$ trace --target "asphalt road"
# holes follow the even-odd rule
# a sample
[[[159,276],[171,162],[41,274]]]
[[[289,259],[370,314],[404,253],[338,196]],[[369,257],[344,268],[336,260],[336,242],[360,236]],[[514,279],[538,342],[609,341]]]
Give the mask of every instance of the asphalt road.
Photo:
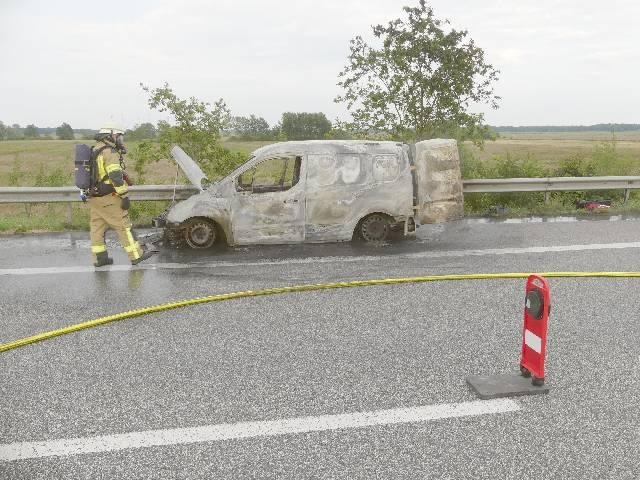
[[[640,478],[640,299],[637,279],[550,279],[553,309],[550,322],[546,384],[552,389],[548,395],[515,398],[506,410],[457,416],[449,415],[400,422],[377,421],[380,412],[411,407],[476,409],[478,402],[465,383],[466,376],[516,372],[519,358],[524,280],[495,280],[409,284],[277,295],[207,304],[125,320],[0,353],[0,479],[181,478]],[[415,239],[378,247],[354,244],[254,247],[202,252],[163,250],[144,267],[128,268],[123,252],[113,243],[116,266],[95,271],[89,267],[87,234],[65,234],[0,237],[0,343],[109,314],[170,301],[218,293],[306,283],[456,273],[571,271],[640,271],[640,218],[607,220],[506,223],[461,222],[420,228]],[[41,452],[61,444],[77,445],[113,441],[97,453],[75,451],[36,458],[1,460],[10,451],[32,452],[32,442],[43,442]],[[365,412],[374,424],[327,427],[338,415]],[[136,433],[169,439],[162,445],[147,446],[121,434]],[[303,427],[291,433],[273,433],[301,417],[324,428]],[[229,424],[230,436],[204,440],[197,435]],[[181,441],[177,429],[193,439]]]

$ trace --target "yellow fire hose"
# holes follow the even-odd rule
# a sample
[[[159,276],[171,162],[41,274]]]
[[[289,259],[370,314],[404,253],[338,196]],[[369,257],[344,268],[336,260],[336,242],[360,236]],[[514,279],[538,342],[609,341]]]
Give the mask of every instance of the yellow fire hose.
[[[200,304],[223,301],[240,298],[298,292],[382,285],[387,285],[441,281],[472,280],[527,278],[531,273],[489,273],[487,274],[459,274],[439,275],[385,279],[363,280],[281,287],[258,290],[220,294],[178,301],[127,311],[48,331],[6,343],[0,345],[0,353],[23,346],[44,340],[116,321],[163,311]],[[640,272],[547,272],[538,274],[548,278],[574,278],[597,277],[622,278],[640,278]]]

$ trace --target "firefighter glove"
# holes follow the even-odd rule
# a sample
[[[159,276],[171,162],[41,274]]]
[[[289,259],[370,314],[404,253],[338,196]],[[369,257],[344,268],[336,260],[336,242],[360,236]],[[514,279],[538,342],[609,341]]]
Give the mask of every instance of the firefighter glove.
[[[130,200],[128,196],[125,196],[121,198],[121,208],[124,210],[128,210],[130,207]]]

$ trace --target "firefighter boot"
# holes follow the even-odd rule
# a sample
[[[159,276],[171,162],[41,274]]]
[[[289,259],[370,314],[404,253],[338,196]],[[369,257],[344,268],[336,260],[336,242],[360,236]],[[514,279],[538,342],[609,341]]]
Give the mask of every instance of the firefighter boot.
[[[96,262],[94,263],[94,267],[100,267],[113,264],[113,259],[109,257],[107,252],[101,252],[96,254]]]
[[[144,249],[142,255],[138,258],[130,261],[132,265],[136,265],[154,255],[157,252],[153,251]]]

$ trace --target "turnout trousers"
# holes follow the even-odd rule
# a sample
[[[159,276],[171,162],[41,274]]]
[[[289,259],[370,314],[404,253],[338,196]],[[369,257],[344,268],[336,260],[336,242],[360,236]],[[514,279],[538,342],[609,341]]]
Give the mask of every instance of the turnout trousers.
[[[120,242],[127,254],[130,260],[137,260],[142,256],[143,251],[132,231],[132,226],[129,218],[128,211],[121,208],[121,198],[112,194],[100,197],[92,197],[88,200],[90,212],[90,235],[92,256],[95,264],[98,256],[105,256],[107,251],[105,240],[105,233],[110,228],[116,231],[119,237]]]

